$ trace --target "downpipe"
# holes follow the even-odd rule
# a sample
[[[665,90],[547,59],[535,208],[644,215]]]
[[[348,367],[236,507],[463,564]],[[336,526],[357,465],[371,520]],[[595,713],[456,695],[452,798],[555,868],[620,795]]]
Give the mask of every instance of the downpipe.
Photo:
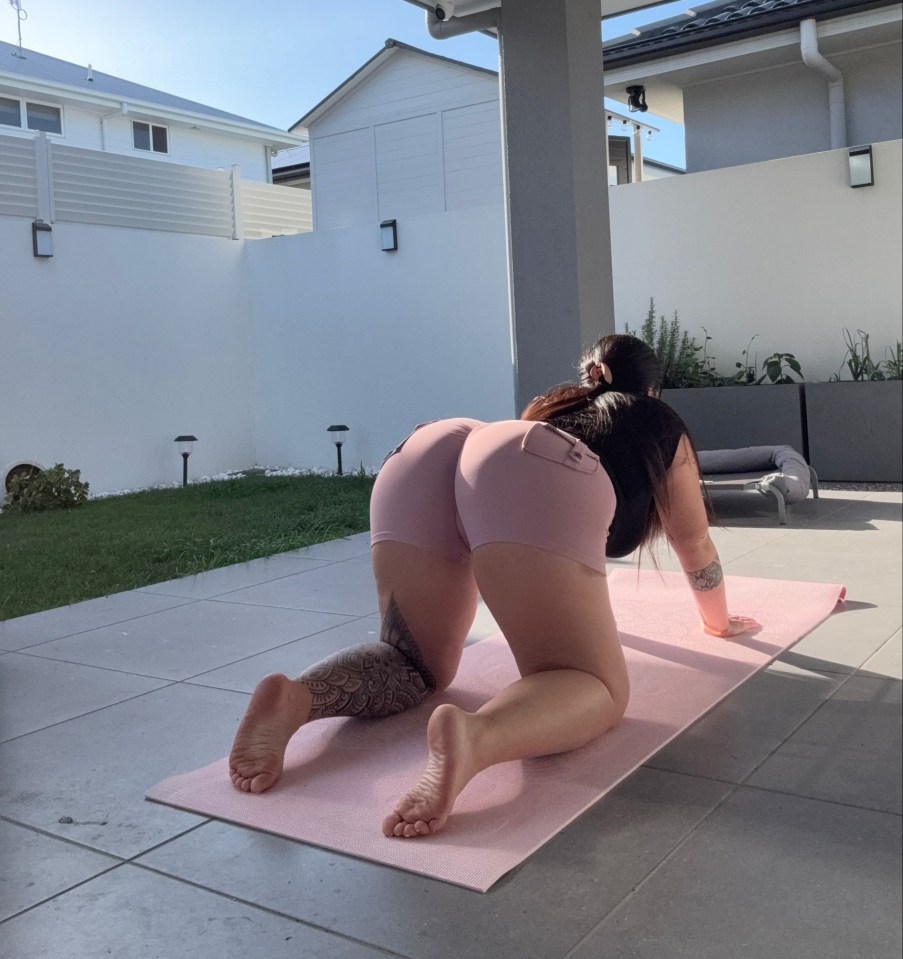
[[[847,147],[844,78],[842,72],[825,58],[818,49],[817,24],[815,19],[810,18],[800,22],[800,46],[802,59],[805,65],[827,78],[828,84],[829,116],[831,148],[836,149]]]

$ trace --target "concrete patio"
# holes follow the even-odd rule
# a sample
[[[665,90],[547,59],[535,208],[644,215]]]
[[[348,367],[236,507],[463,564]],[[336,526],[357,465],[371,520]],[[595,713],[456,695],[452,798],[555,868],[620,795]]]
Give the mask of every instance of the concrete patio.
[[[374,635],[378,625],[366,534],[1,623],[0,785],[0,953],[13,959],[289,957],[447,959],[594,959],[600,957],[723,959],[881,959],[899,956],[901,945],[901,529],[903,498],[899,492],[827,490],[790,510],[789,526],[778,526],[771,501],[748,494],[723,494],[715,500],[724,527],[713,531],[728,575],[845,583],[847,606],[740,689],[484,895],[147,802],[143,793],[156,781],[224,756],[257,678],[270,671],[298,671],[330,652]],[[494,631],[491,619],[481,611],[472,635],[476,640]]]

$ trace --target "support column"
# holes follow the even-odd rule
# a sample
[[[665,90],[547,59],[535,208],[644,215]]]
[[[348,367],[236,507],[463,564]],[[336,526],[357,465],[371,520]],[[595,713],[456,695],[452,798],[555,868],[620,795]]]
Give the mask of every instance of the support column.
[[[643,159],[642,136],[641,129],[638,125],[634,125],[633,132],[633,162],[634,182],[642,182],[644,178],[643,163]]]
[[[502,0],[499,23],[500,65],[509,241],[509,273],[516,412],[555,383],[576,378],[575,363],[583,347],[605,333],[614,332],[614,321],[599,0]]]

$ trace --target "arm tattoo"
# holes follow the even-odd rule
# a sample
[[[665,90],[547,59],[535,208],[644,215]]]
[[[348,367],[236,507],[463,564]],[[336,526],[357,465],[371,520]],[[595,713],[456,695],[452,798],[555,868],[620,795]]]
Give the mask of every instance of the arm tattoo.
[[[702,592],[713,590],[719,586],[723,581],[723,575],[721,565],[718,559],[716,559],[702,570],[686,573],[692,589]]]
[[[394,715],[422,702],[436,690],[436,680],[426,665],[392,595],[382,624],[380,642],[361,645],[341,652],[309,668],[300,676],[313,694],[313,702],[309,716],[310,720],[328,717],[351,716],[374,718]]]

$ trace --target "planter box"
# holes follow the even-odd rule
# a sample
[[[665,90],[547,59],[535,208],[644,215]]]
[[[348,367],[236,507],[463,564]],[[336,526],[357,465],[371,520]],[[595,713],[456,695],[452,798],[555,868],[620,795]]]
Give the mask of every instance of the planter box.
[[[684,419],[696,447],[701,450],[730,449],[752,446],[769,446],[788,445],[802,454],[806,454],[801,385],[763,385],[674,389],[663,391],[662,398]]]
[[[853,482],[903,482],[903,380],[879,382],[840,382],[804,384],[809,444],[809,461],[820,479]]]

